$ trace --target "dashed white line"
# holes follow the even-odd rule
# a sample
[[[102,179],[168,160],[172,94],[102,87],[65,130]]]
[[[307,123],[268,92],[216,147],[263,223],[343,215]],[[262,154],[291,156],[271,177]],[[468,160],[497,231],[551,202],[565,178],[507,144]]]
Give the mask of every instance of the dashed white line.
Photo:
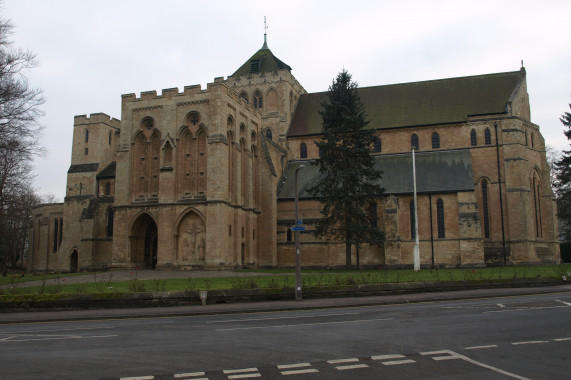
[[[505,308],[506,306],[503,304],[500,303],[496,304],[496,305],[501,308]]]
[[[553,340],[559,342],[562,341],[566,341],[571,340],[571,338],[557,338],[559,339],[555,339]]]
[[[568,306],[571,306],[571,303],[560,300],[554,300],[556,301],[564,304]]]
[[[477,346],[467,347],[463,349],[470,350],[485,349],[492,348],[496,348],[499,346],[495,345],[483,345],[481,346]]]
[[[548,343],[548,341],[525,341],[523,342],[514,342],[510,344],[515,345],[519,345],[536,344],[541,344]]]
[[[381,362],[381,363],[388,366],[406,364],[415,363],[415,360],[409,359],[404,359],[402,360],[385,361]]]
[[[216,331],[227,331],[246,330],[257,329],[280,328],[288,327],[309,326],[324,325],[335,324],[358,323],[376,321],[385,321],[392,320],[392,318],[380,318],[378,319],[356,320],[347,321],[325,322],[312,323],[298,324],[276,325],[268,326],[260,326],[244,327],[234,328],[220,329],[216,329]]]
[[[292,316],[276,317],[258,318],[238,319],[227,320],[215,321],[207,321],[206,324],[224,323],[239,322],[259,321],[270,320],[293,319],[309,318],[326,317],[336,316],[353,315],[359,315],[360,313],[353,312],[355,313],[345,313],[333,314],[311,315]]]
[[[483,314],[490,313],[495,313],[512,312],[529,311],[540,310],[549,309],[562,308],[566,308],[569,306],[552,306],[548,307],[530,307],[520,308],[510,309],[506,308],[501,310],[488,311],[484,311]]]
[[[261,377],[261,374],[259,373],[257,368],[248,368],[244,369],[226,370],[222,372],[227,375],[229,375],[227,379],[233,379],[254,378]]]
[[[309,368],[311,369],[292,370],[284,371],[281,372],[282,375],[295,375],[309,373],[316,373],[320,372],[318,370],[314,368]]]
[[[327,363],[330,364],[337,364],[348,363],[357,362],[360,360],[357,358],[349,358],[345,359],[340,359],[328,360]]]
[[[295,375],[309,373],[316,373],[320,371],[314,368],[303,368],[306,367],[311,367],[311,363],[297,363],[295,364],[278,365],[277,368],[285,371],[281,371],[282,376],[283,375]]]
[[[137,376],[135,377],[123,377],[119,379],[121,380],[153,380],[154,378],[154,376]]]
[[[391,354],[387,355],[380,355],[372,356],[371,359],[374,360],[383,360],[398,359],[405,358],[405,356],[400,354]]]
[[[366,364],[357,364],[353,365],[340,366],[334,367],[338,370],[351,370],[361,368],[366,368],[370,367]]]
[[[193,380],[206,380],[208,379],[204,377],[198,378],[200,376],[205,376],[205,372],[194,372],[192,373],[184,373],[174,374],[174,378],[193,378]]]

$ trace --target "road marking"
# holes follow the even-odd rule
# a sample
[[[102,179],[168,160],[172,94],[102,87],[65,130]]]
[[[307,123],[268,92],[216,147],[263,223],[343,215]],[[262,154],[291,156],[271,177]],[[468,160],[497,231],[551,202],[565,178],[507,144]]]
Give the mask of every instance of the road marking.
[[[503,304],[500,303],[496,304],[496,305],[501,308],[505,308],[506,306]]]
[[[350,358],[346,359],[342,359],[328,360],[327,363],[330,364],[337,364],[348,363],[357,362],[360,360],[357,358]]]
[[[448,360],[445,358],[454,359],[460,359],[470,363],[499,373],[508,376],[521,380],[529,380],[531,379],[512,373],[508,372],[498,368],[476,361],[465,356],[449,350],[440,350],[442,351],[424,352],[419,353],[422,355],[436,355],[445,354],[448,356],[436,356],[431,358],[434,360]]]
[[[256,368],[248,368],[246,369],[242,369],[228,370],[224,370],[223,373],[226,374],[244,373],[247,372],[256,372],[259,370]]]
[[[566,308],[570,306],[552,306],[550,307],[527,307],[523,308],[507,309],[507,308],[502,310],[488,311],[483,312],[484,314],[487,313],[492,313],[513,312],[525,311],[536,310],[552,309],[559,308]]]
[[[350,313],[328,314],[300,316],[293,316],[275,317],[259,318],[237,319],[205,322],[206,324],[225,323],[237,322],[260,321],[269,320],[292,319],[305,318],[328,317],[334,316],[353,315],[358,315],[362,313]]]
[[[205,372],[194,372],[192,373],[186,373],[174,374],[174,378],[188,378],[190,377],[195,378],[197,379],[192,379],[195,380],[207,380],[207,378],[196,378],[197,377],[201,376],[205,376]]]
[[[317,373],[319,372],[317,369],[313,368],[309,369],[293,370],[285,371],[281,371],[281,374],[284,375],[293,375],[309,373]]]
[[[338,370],[351,370],[361,368],[366,368],[370,367],[366,364],[355,364],[357,365],[352,365],[340,366],[334,367]]]
[[[259,373],[250,373],[246,374],[230,375],[229,374],[228,379],[235,379],[252,378],[256,378],[261,377],[261,374]]]
[[[259,373],[257,368],[248,368],[244,369],[226,370],[222,372],[227,375],[229,375],[227,379],[233,379],[254,378],[261,377],[261,374]]]
[[[388,355],[382,355],[372,356],[371,359],[374,360],[381,360],[398,359],[405,358],[405,356],[404,355],[396,354],[390,354]]]
[[[556,301],[564,304],[568,306],[571,306],[571,303],[560,300],[554,300]]]
[[[405,359],[401,360],[396,360],[392,361],[380,362],[384,365],[390,366],[393,365],[397,365],[406,364],[415,363],[415,360],[409,359]]]
[[[256,329],[279,328],[289,327],[308,326],[324,325],[333,324],[357,323],[376,321],[385,321],[392,320],[392,318],[380,318],[378,319],[357,320],[349,321],[325,322],[298,324],[279,325],[265,326],[241,327],[237,328],[217,329],[215,331],[225,331],[246,330]]]
[[[311,363],[297,363],[295,364],[278,365],[277,368],[281,370],[287,370],[285,371],[281,371],[282,376],[283,375],[294,375],[308,373],[316,373],[320,371],[314,368],[302,368],[305,367],[311,367]]]
[[[278,365],[277,368],[280,369],[289,369],[294,368],[307,367],[312,365],[309,363],[296,363],[296,364]]]
[[[119,379],[121,380],[153,380],[154,378],[154,376],[137,376],[135,377],[123,377]]]
[[[523,342],[515,342],[510,344],[515,345],[520,345],[535,344],[539,344],[548,343],[548,341],[525,341]]]
[[[566,341],[571,340],[571,338],[557,338],[559,339],[555,339],[553,340],[559,342],[562,341]]]
[[[464,349],[469,350],[483,349],[492,348],[496,348],[499,346],[495,345],[485,345],[481,346],[477,346],[467,347]]]

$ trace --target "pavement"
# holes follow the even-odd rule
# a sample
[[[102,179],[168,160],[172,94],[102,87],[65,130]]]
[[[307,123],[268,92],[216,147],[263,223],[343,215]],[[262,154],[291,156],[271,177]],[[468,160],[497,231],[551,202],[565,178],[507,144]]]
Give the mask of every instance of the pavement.
[[[424,292],[390,295],[356,297],[277,301],[224,303],[200,305],[114,309],[100,309],[53,311],[32,311],[0,312],[0,324],[47,322],[52,322],[76,320],[96,320],[138,318],[172,317],[267,312],[320,309],[425,302],[434,302],[463,299],[493,298],[498,297],[558,293],[571,293],[571,284],[530,287],[458,290],[437,292]],[[111,271],[95,275],[95,281],[107,281],[111,275],[112,281],[133,280],[133,276],[140,280],[175,278],[184,278],[236,276],[267,276],[267,273],[221,271],[217,272],[181,271]],[[66,277],[66,282],[93,282],[94,274],[84,276]]]

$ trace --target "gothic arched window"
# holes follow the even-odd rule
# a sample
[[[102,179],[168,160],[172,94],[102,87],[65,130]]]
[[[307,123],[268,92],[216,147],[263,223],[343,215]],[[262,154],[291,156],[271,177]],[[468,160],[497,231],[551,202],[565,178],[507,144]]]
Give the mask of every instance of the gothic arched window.
[[[416,134],[412,134],[411,139],[411,148],[414,148],[415,150],[419,150],[419,139],[417,135]]]
[[[269,127],[267,130],[266,128],[266,134],[265,134],[267,139],[270,140],[272,140],[272,131]]]
[[[376,137],[374,143],[374,153],[381,153],[382,149],[382,145],[381,140],[379,137]]]
[[[492,144],[491,137],[491,133],[489,128],[486,128],[485,131],[485,143],[486,145],[490,145]]]
[[[483,180],[481,186],[482,195],[483,213],[484,235],[485,238],[490,238],[490,233],[489,212],[488,189],[488,184],[486,180]]]
[[[441,198],[439,198],[436,203],[437,209],[437,220],[438,238],[445,238],[445,230],[444,211],[444,207],[443,202]]]
[[[432,143],[432,149],[436,149],[440,148],[440,143],[439,134],[436,132],[435,131],[432,135],[431,139]]]
[[[107,214],[107,236],[112,238],[113,234],[114,214],[114,212],[112,208],[109,208]]]
[[[262,93],[261,95],[260,91],[256,91],[253,98],[254,108],[262,110],[261,109],[263,108],[263,104]]]
[[[300,158],[307,158],[307,147],[305,143],[303,141],[300,145]]]
[[[470,142],[471,146],[477,146],[477,137],[476,132],[473,128],[470,133]]]

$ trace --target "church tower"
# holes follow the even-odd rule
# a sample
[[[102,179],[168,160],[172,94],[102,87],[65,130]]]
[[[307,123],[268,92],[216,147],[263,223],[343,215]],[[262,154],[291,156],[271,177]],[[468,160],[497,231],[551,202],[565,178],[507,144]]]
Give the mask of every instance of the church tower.
[[[267,38],[267,33],[264,33],[264,45],[227,79],[227,85],[236,92],[247,102],[262,114],[262,132],[266,139],[273,142],[286,149],[286,133],[292,118],[298,100],[301,95],[307,92],[291,73],[291,67],[276,57],[268,47]]]

